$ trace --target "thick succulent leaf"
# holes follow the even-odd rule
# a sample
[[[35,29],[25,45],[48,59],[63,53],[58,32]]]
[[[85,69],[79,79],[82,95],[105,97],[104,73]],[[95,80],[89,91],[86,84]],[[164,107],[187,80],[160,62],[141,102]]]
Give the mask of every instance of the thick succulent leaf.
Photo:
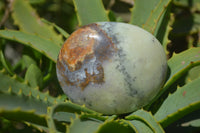
[[[6,60],[2,51],[1,49],[0,51],[0,62],[1,62],[3,66],[10,75],[14,75],[14,73],[11,67],[11,66]]]
[[[46,70],[44,74],[46,75],[43,77],[43,84],[46,85],[50,84],[52,81],[52,80],[56,80],[57,82],[57,77],[55,72],[56,66],[54,62],[52,61],[48,62],[48,64],[46,66],[48,67],[44,69]],[[67,96],[65,95],[66,96],[65,99],[67,99]]]
[[[131,114],[124,119],[126,119],[130,121],[136,128],[136,130],[140,133],[140,132],[143,133],[143,132],[146,133],[155,133],[153,132],[160,133],[164,133],[164,131],[160,125],[156,120],[153,115],[149,112],[145,111],[141,109],[142,110],[139,110]]]
[[[10,120],[18,121],[22,121],[27,122],[30,124],[34,124],[34,126],[40,129],[43,129],[48,126],[45,120],[45,116],[47,112],[47,109],[48,103],[44,101],[41,101],[39,97],[38,98],[34,98],[30,92],[27,96],[23,94],[22,89],[18,88],[19,92],[17,93],[16,93],[15,89],[10,87],[7,91],[0,91],[0,116]],[[2,87],[1,90],[3,90]]]
[[[153,34],[154,34],[155,31],[159,21],[162,15],[164,14],[167,7],[171,1],[172,0],[151,0],[153,1],[147,0],[149,1],[143,0],[135,0],[134,2],[134,6],[132,11],[132,15],[131,22],[129,23],[136,25],[145,29]]]
[[[111,119],[113,120],[108,120],[104,122],[104,123],[100,125],[97,131],[97,133],[134,133],[134,131],[132,127],[128,124],[127,123],[125,120],[115,120]]]
[[[12,14],[15,24],[17,24],[20,28],[23,31],[31,33],[36,34],[41,37],[43,37],[50,40],[59,46],[61,46],[63,43],[62,37],[57,34],[54,30],[53,27],[46,24],[42,22],[36,12],[30,5],[27,0],[15,0],[12,4],[12,6],[13,14]]]
[[[63,100],[59,98],[55,98],[51,96],[47,93],[43,93],[38,90],[38,88],[33,89],[25,83],[20,82],[17,80],[15,75],[12,77],[9,76],[5,74],[4,73],[5,70],[3,69],[4,70],[0,70],[0,91],[4,92],[9,90],[11,88],[13,93],[17,94],[20,93],[21,93],[26,96],[31,96],[35,98],[35,99],[39,99],[44,102],[47,102],[48,105],[52,105],[56,103],[57,102],[62,102]]]
[[[185,82],[188,83],[193,80],[199,77],[200,77],[200,66],[195,66],[197,67],[192,68],[188,73],[185,79]]]
[[[168,78],[166,83],[165,83],[163,91],[164,90],[166,89],[171,85],[180,77],[189,70],[193,67],[199,65],[200,65],[200,47],[196,48],[192,48],[185,51],[179,54],[172,55],[174,56],[169,60],[168,59],[169,73],[170,73],[169,78]]]
[[[171,2],[166,8],[160,17],[160,18],[157,24],[156,28],[154,32],[154,34],[158,40],[162,43],[163,39],[164,36],[167,31],[168,33],[167,28],[171,22],[170,16],[171,10]]]
[[[163,47],[165,51],[166,55],[168,55],[167,44],[171,43],[170,42],[169,38],[167,37],[169,37],[169,33],[170,33],[172,29],[172,25],[174,21],[174,16],[175,15],[171,14],[170,13],[171,6],[168,6],[168,7],[164,14],[162,15],[160,20],[162,21],[159,21],[159,25],[156,30],[154,34],[155,34],[156,38],[159,40]]]
[[[149,106],[159,98],[163,94],[179,79],[187,72],[192,68],[196,66],[200,65],[200,47],[196,48],[192,48],[180,53],[181,54],[174,54],[172,58],[168,60],[168,78],[164,86],[157,96],[153,99],[149,105]]]
[[[12,110],[18,108],[25,111],[33,110],[38,114],[43,115],[41,114],[46,114],[47,110],[46,107],[47,109],[48,104],[45,102],[40,101],[39,99],[33,98],[31,94],[29,96],[25,96],[22,92],[23,91],[19,89],[19,92],[17,93],[14,92],[14,89],[10,88],[7,92],[3,92],[3,90],[0,94],[0,108],[3,109],[8,110]]]
[[[23,109],[18,108],[11,110],[5,110],[1,108],[0,109],[0,116],[7,119],[7,120],[20,121],[26,122],[29,126],[32,125],[33,125],[35,129],[36,128],[42,132],[43,131],[47,131],[47,125],[45,119],[45,115],[41,115],[35,114],[36,113],[32,110],[28,111],[21,110]]]
[[[14,71],[16,68],[17,70],[19,66],[21,71],[25,69],[25,68],[29,68],[29,66],[33,64],[33,65],[37,65],[36,61],[34,59],[27,55],[22,55],[22,57],[18,63],[13,67]]]
[[[47,125],[45,120],[45,123],[42,122],[46,119],[47,110],[48,106],[64,101],[60,98],[56,98],[52,97],[47,93],[43,93],[38,90],[38,88],[32,89],[27,83],[23,83],[19,82],[16,78],[16,76],[11,77],[5,74],[5,70],[4,69],[0,71],[0,99],[0,115],[6,118],[10,118],[10,115],[13,115],[12,121],[13,120],[24,121],[30,123],[31,125],[33,124],[39,128],[42,128]],[[14,117],[14,115],[18,113],[22,115],[24,114],[24,117],[17,117],[19,116]],[[38,123],[38,119],[42,119],[41,122],[43,123]],[[54,118],[58,119],[59,119],[56,114]],[[31,117],[37,117],[35,118],[30,119],[32,118]],[[17,112],[14,111],[17,109]],[[38,127],[38,126],[42,126],[43,127]],[[28,112],[32,111],[32,113]]]
[[[176,92],[168,96],[168,97],[163,103],[159,109],[154,116],[161,124],[161,125],[165,127],[187,114],[195,110],[200,109],[200,77],[193,81],[192,81],[184,86],[183,87],[179,87]]]
[[[169,20],[167,24],[166,29],[164,32],[163,36],[162,41],[161,43],[165,51],[166,55],[170,54],[169,53],[167,49],[167,45],[171,42],[169,39],[169,33],[171,32],[172,28],[173,27],[171,27],[174,21],[174,17],[173,14],[170,14],[170,17],[168,18]],[[158,32],[157,37],[158,37],[160,32]]]
[[[186,133],[198,133],[200,130],[200,119],[197,119],[187,122],[181,124],[181,126],[179,125],[176,130],[177,132]],[[171,129],[171,131],[174,131],[174,129]]]
[[[165,128],[165,131],[168,133],[168,132],[170,133],[176,131],[174,132],[181,133],[193,133],[198,132],[200,128],[199,129],[200,125],[199,126],[200,122],[199,124],[200,114],[200,109],[198,110],[188,114],[185,116],[181,118],[172,124],[171,124]]]
[[[108,18],[108,17],[103,5],[102,0],[73,0],[75,6],[75,10],[76,10],[79,23],[80,27],[81,26],[95,22],[105,21],[109,21]]]
[[[90,117],[93,117],[99,119],[104,119],[104,117],[100,114],[94,111],[89,109],[84,106],[81,106],[73,103],[69,101],[64,102],[66,103],[59,103],[52,107],[49,107],[48,111],[48,115],[47,120],[48,126],[52,132],[57,132],[57,131],[54,120],[55,116],[53,116],[59,112],[63,112],[61,113],[65,114],[65,118],[67,119],[63,120],[68,123],[71,121],[69,121],[71,117],[74,117],[72,113],[76,113],[80,114],[84,112],[85,113],[90,114]],[[57,119],[59,119],[58,116]]]
[[[43,76],[41,70],[35,65],[34,64],[30,65],[30,66],[27,70],[25,77],[25,80],[28,81],[28,85],[29,84],[31,88],[35,88],[37,87],[41,88],[42,86]]]
[[[75,113],[63,112],[56,112],[53,117],[54,120],[62,122],[70,123],[72,121],[70,120],[76,117]]]
[[[195,119],[197,120],[190,121],[190,123],[189,124],[194,127],[200,127],[200,119]]]
[[[75,119],[71,119],[71,124],[67,130],[68,133],[95,133],[93,132],[97,131],[98,128],[102,122],[97,120],[93,120],[83,119],[78,118],[78,117],[77,115]]]
[[[63,29],[54,23],[52,23],[44,19],[42,19],[42,22],[47,23],[47,24],[52,26],[56,28],[54,29],[56,29],[66,38],[67,38],[69,37],[69,33],[68,33]]]
[[[69,128],[68,127],[68,132],[73,133],[81,132],[82,133],[95,133],[93,132],[100,133],[108,133],[106,132],[113,133],[134,133],[134,131],[131,125],[127,124],[128,122],[124,120],[117,120],[111,119],[107,120],[104,122],[94,119],[85,119],[79,118],[78,116],[74,119],[72,119],[72,122]]]
[[[57,112],[65,112],[76,113],[81,114],[81,112],[84,112],[90,114],[97,115],[101,116],[101,114],[94,111],[85,107],[86,106],[81,106],[77,104],[73,103],[69,101],[67,101],[63,103],[59,103],[55,105],[55,106],[51,108],[50,114],[52,115]]]
[[[36,35],[30,34],[23,32],[19,31],[7,30],[0,30],[0,37],[1,37],[15,41],[16,41],[29,46],[37,50],[45,55],[51,59],[55,62],[56,62],[59,51],[61,47],[57,45],[51,41],[40,37]]]
[[[17,93],[15,93],[14,89],[11,89],[11,88],[6,92],[0,92],[0,116],[10,120],[19,121],[21,121],[26,123],[29,125],[31,125],[40,130],[47,130],[47,126],[46,119],[47,108],[49,105],[50,104],[45,101],[42,101],[39,97],[35,98],[35,97],[31,95],[31,93],[27,96],[23,94],[22,90],[18,90],[20,91]],[[56,123],[60,130],[61,130],[61,125],[60,123]],[[58,119],[56,114],[55,118]]]
[[[8,61],[6,60],[2,51],[0,51],[0,63],[2,63],[3,67],[9,75],[13,76],[14,74],[16,77],[16,79],[20,81],[24,81],[24,79],[16,75],[15,75],[14,70],[14,69]]]

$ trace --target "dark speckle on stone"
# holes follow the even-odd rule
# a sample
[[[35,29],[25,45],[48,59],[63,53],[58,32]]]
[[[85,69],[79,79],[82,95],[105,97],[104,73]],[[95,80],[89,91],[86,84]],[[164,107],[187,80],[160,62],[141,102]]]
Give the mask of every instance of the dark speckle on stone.
[[[125,52],[123,50],[122,46],[119,45],[121,39],[123,42],[123,38],[121,38],[121,35],[119,38],[118,34],[112,34],[110,33],[114,33],[113,30],[114,29],[115,29],[116,24],[114,23],[110,24],[108,23],[104,23],[106,24],[101,26],[103,27],[106,28],[108,32],[108,36],[112,39],[112,41],[115,45],[117,48],[117,52],[115,56],[117,58],[114,60],[118,62],[118,66],[117,64],[116,69],[124,76],[124,80],[128,86],[130,90],[132,95],[137,93],[135,90],[133,94],[133,90],[132,92],[133,88],[133,85],[132,85],[136,78],[137,77],[132,78],[130,74],[128,72],[125,66],[124,65],[126,60],[126,56],[127,56]],[[111,26],[106,26],[109,25]],[[120,38],[120,40],[118,39]],[[107,28],[108,27],[110,28]],[[134,66],[133,67],[134,69]]]
[[[84,103],[86,100],[85,96],[83,99]]]
[[[132,89],[131,91],[130,89],[129,96],[134,97],[136,96],[134,95],[138,94],[138,91],[136,89]]]
[[[71,102],[74,102],[74,100],[68,96]]]
[[[128,72],[128,71],[124,65],[126,60],[126,56],[127,56],[125,52],[124,52],[122,48],[119,48],[116,59],[117,63],[118,61],[118,66],[117,64],[116,69],[124,76],[124,80],[127,85],[128,85],[128,89],[130,90],[130,95],[133,96],[137,94],[137,91],[134,89],[133,84],[133,83],[136,79],[136,77],[132,77]],[[133,70],[134,68],[136,66],[133,66]]]
[[[144,91],[140,91],[142,92],[138,93],[138,95],[137,95],[139,99],[144,99],[145,95],[145,92]]]
[[[152,40],[153,44],[156,44],[155,38],[153,36]]]
[[[85,103],[89,106],[92,107],[92,105],[91,101],[88,101],[86,97],[83,97],[82,99],[84,102]]]
[[[92,103],[91,102],[87,102],[87,105],[91,107],[92,107]]]
[[[114,98],[113,102],[115,105],[117,103],[115,99]]]

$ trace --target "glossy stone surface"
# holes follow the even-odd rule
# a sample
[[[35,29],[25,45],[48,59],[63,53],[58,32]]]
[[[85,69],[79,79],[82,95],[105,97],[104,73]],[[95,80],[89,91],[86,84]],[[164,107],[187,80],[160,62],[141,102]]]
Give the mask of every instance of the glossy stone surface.
[[[110,115],[111,114],[120,114],[132,112],[142,107],[152,100],[154,96],[158,93],[164,82],[167,70],[167,62],[165,53],[161,45],[155,37],[146,31],[136,26],[124,23],[106,22],[100,22],[84,26],[74,32],[65,42],[60,52],[57,62],[57,77],[64,92],[72,102],[82,105],[83,103],[89,108],[101,113]]]

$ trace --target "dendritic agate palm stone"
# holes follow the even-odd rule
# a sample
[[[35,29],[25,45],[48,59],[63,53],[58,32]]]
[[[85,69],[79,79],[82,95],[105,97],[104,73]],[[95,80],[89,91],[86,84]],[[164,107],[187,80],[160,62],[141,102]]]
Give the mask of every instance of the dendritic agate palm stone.
[[[109,115],[114,114],[118,114],[129,113],[138,109],[149,103],[157,94],[162,86],[165,80],[167,69],[167,61],[165,53],[160,43],[153,35],[142,29],[136,26],[124,23],[110,22],[99,22],[84,26],[75,31],[65,42],[60,51],[57,62],[57,76],[60,84],[64,92],[72,102],[82,105],[84,104],[89,108],[101,113]]]

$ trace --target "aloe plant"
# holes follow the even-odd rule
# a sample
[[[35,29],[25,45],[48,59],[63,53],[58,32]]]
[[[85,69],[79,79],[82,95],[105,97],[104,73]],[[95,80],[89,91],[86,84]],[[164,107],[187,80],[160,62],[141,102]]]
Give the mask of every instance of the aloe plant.
[[[200,45],[199,37],[200,25],[200,2],[197,0],[186,1],[188,0],[153,0],[115,1],[115,3],[99,0],[84,0],[62,1],[60,0],[56,2],[39,0],[35,1],[29,0],[15,0],[8,3],[0,2],[0,65],[0,132],[15,132],[19,131],[24,132],[48,132],[91,133],[95,132],[100,133],[109,132],[130,133],[134,132],[141,133],[149,133],[153,132],[157,133],[168,132],[191,132],[200,131],[200,117],[199,113],[200,107]],[[55,65],[59,51],[64,41],[76,27],[100,21],[120,21],[136,25],[152,33],[161,43],[168,58],[168,75],[164,85],[159,93],[147,106],[129,114],[119,115],[105,115],[94,111],[83,106],[78,105],[69,101],[62,91],[57,81],[55,70]],[[15,56],[9,59],[7,53],[7,49],[12,46],[23,49],[18,53],[21,58],[13,63]],[[126,20],[119,14],[116,11],[115,5],[123,3],[119,8],[127,9],[130,18]],[[50,18],[40,18],[50,15],[59,13],[62,11],[67,15],[55,16],[61,21],[66,21],[61,23],[57,20]],[[63,25],[68,24],[67,30]],[[48,8],[41,8],[48,5]]]

